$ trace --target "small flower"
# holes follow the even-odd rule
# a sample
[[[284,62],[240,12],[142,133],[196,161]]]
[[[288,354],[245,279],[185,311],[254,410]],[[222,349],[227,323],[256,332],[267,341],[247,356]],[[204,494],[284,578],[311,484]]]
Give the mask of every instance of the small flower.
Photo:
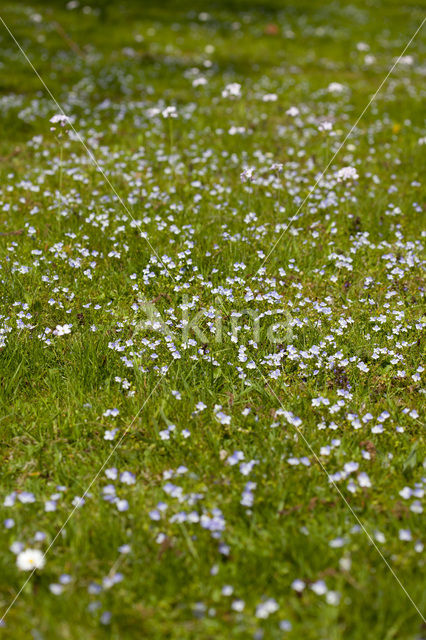
[[[61,595],[64,589],[62,585],[55,583],[53,583],[49,585],[49,589],[52,594],[55,595]]]
[[[364,472],[361,472],[358,476],[358,482],[360,487],[371,487],[371,482],[368,475]]]
[[[35,497],[33,493],[25,491],[21,492],[23,493],[18,494],[18,500],[23,504],[35,503]]]
[[[130,485],[134,484],[136,482],[136,478],[134,474],[128,471],[125,471],[120,474],[120,481],[125,484]]]
[[[351,180],[356,180],[360,177],[359,176],[356,169],[352,167],[348,166],[337,171],[336,176],[337,181],[339,182]]]
[[[107,625],[110,623],[111,619],[111,612],[107,611],[104,611],[101,616],[100,618],[100,622],[105,625]]]
[[[200,76],[200,77],[195,78],[192,83],[193,88],[194,87],[203,86],[207,84],[207,79],[204,77]]]
[[[288,115],[291,117],[295,117],[299,115],[299,113],[300,113],[298,108],[294,106],[292,106],[286,111],[286,115]]]
[[[69,117],[64,114],[56,114],[51,117],[49,121],[53,124],[60,124],[61,126],[65,126],[65,125],[70,123],[71,121]]]
[[[310,585],[310,588],[318,595],[323,595],[327,592],[327,588],[325,582],[322,580],[318,580]]]
[[[118,414],[119,416],[119,410],[116,408],[112,408],[114,409],[107,409],[103,414],[104,417],[116,417]]]
[[[331,605],[337,606],[339,604],[340,600],[340,593],[339,593],[335,591],[329,591],[326,595],[326,602]]]
[[[44,505],[45,511],[48,512],[52,512],[56,510],[57,505],[56,501],[52,500],[47,500]]]
[[[177,118],[178,116],[177,112],[176,107],[172,106],[168,106],[160,113],[162,113],[162,117],[166,119],[171,118]]]
[[[320,132],[331,131],[333,127],[333,126],[332,122],[328,121],[324,121],[319,124],[318,128]]]
[[[262,603],[257,606],[255,615],[259,618],[265,619],[271,614],[275,612],[279,609],[279,605],[275,600],[271,598]]]
[[[304,590],[306,585],[305,582],[299,579],[297,579],[292,582],[291,587],[296,591],[300,593]]]
[[[237,97],[235,98],[241,97],[241,84],[237,83],[231,83],[227,85],[226,86],[222,92],[222,97],[226,98],[230,97],[231,98]]]
[[[339,94],[343,93],[345,90],[345,86],[340,83],[336,82],[333,82],[328,85],[328,90],[330,93]]]
[[[229,425],[231,422],[231,417],[223,412],[224,411],[218,411],[216,412],[215,413],[215,418],[223,425]]]
[[[49,122],[55,125],[59,124],[62,129],[68,127],[68,131],[72,126],[72,120],[67,116],[63,114],[56,114],[50,118]],[[53,133],[58,128],[55,126],[51,126],[50,129]],[[57,135],[59,139],[62,138],[62,132],[60,131]]]
[[[70,324],[65,324],[63,325],[57,325],[54,331],[53,332],[54,335],[58,336],[62,336],[71,333],[71,329],[72,325]]]
[[[245,606],[245,602],[243,600],[237,599],[232,602],[231,607],[234,611],[238,612],[242,612]]]
[[[400,529],[399,532],[399,539],[402,541],[411,541],[412,539],[412,535],[410,530],[408,529]]]
[[[23,571],[31,571],[35,569],[41,569],[45,566],[45,561],[44,554],[40,550],[34,549],[27,549],[20,552],[17,557],[16,562],[18,568]]]
[[[248,167],[241,172],[240,177],[242,183],[244,183],[247,181],[251,181],[253,178],[254,172],[254,168],[252,167]]]
[[[395,61],[399,64],[403,65],[407,65],[409,66],[413,64],[414,60],[413,56],[409,55],[405,55],[395,59]]]
[[[123,499],[120,499],[116,501],[116,506],[118,511],[121,512],[127,511],[129,509],[129,505],[127,500]]]
[[[270,94],[266,94],[262,97],[262,101],[265,102],[275,102],[279,99],[278,98],[277,94],[273,93],[268,93]]]
[[[232,466],[236,464],[244,459],[244,453],[241,451],[234,451],[227,459],[227,463]]]

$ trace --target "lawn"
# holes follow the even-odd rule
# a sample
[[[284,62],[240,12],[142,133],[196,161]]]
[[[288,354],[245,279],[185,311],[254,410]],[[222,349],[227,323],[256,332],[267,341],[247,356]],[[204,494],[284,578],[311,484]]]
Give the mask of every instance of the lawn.
[[[0,454],[0,640],[134,640],[246,640],[422,640],[425,630],[423,519],[424,473],[424,284],[425,48],[425,3],[412,1],[214,0],[210,3],[87,0],[3,2],[0,11]]]

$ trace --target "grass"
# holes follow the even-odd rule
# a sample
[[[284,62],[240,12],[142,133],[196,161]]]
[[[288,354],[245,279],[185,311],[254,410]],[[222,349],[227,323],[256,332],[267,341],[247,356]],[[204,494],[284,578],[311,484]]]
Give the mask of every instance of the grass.
[[[425,15],[417,2],[215,2],[210,5],[142,2],[74,4],[58,2],[5,3],[0,14],[98,162],[96,167],[70,126],[53,128],[49,120],[58,110],[2,25],[1,33],[0,248],[0,412],[2,485],[0,574],[1,638],[38,640],[86,638],[198,640],[236,638],[419,640],[424,632],[422,516],[424,439],[422,370],[424,193],[423,33],[419,34],[328,170],[307,201],[300,206]],[[23,548],[46,550],[45,566],[31,575],[19,570],[15,560]],[[338,182],[336,171],[353,166],[359,177]],[[240,83],[240,97],[221,96],[229,83]],[[240,173],[253,166],[253,179],[242,182]],[[177,118],[162,117],[167,106],[175,106]],[[71,325],[69,333],[52,335],[57,326]],[[332,122],[331,132],[320,128],[324,121]]]

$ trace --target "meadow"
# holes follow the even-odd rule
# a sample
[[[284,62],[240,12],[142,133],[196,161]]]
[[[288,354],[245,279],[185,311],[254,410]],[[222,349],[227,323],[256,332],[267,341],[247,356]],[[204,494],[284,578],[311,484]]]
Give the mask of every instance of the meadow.
[[[0,640],[134,640],[248,640],[420,640],[425,637],[424,556],[424,284],[425,48],[425,3],[408,0],[266,0],[194,2],[3,0],[0,10],[0,546]]]

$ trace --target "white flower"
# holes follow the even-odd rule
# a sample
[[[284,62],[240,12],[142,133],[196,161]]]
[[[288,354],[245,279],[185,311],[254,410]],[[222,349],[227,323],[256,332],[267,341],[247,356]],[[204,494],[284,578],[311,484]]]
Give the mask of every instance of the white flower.
[[[270,598],[265,601],[257,606],[255,615],[259,618],[265,619],[271,614],[275,612],[279,609],[279,605],[274,599]]]
[[[412,535],[410,530],[408,529],[400,529],[399,532],[399,539],[402,541],[411,541],[412,539]]]
[[[339,548],[344,546],[346,542],[344,538],[340,537],[337,537],[336,539],[330,540],[329,545],[332,548]]]
[[[70,124],[71,122],[70,118],[64,114],[56,114],[51,117],[49,121],[53,124],[60,124],[61,126],[65,126],[66,124]]]
[[[352,564],[352,562],[350,556],[343,556],[339,561],[339,566],[342,571],[350,571]]]
[[[306,585],[305,582],[299,579],[297,579],[292,582],[291,587],[296,591],[300,593],[301,592],[304,590]]]
[[[126,511],[129,509],[129,505],[127,500],[123,499],[121,499],[116,501],[116,506],[118,511],[121,512]]]
[[[331,131],[333,127],[333,123],[329,121],[323,121],[322,123],[321,121],[318,127],[319,131],[323,132],[324,131]]]
[[[207,79],[204,77],[198,77],[193,80],[192,85],[193,87],[204,86],[207,84]]]
[[[414,61],[414,60],[413,56],[409,55],[404,55],[406,56],[402,56],[398,59],[399,58],[394,59],[395,61],[396,62],[403,65],[412,65]]]
[[[120,481],[125,484],[129,485],[133,485],[136,481],[135,475],[129,471],[125,471],[120,474]]]
[[[163,118],[167,119],[168,118],[177,118],[178,116],[177,112],[176,107],[172,106],[168,106],[161,112],[163,117]]]
[[[340,593],[339,593],[335,591],[329,591],[326,595],[326,600],[328,604],[333,605],[338,605],[340,601]]]
[[[378,542],[382,544],[386,542],[386,539],[383,533],[379,531],[376,531],[375,534],[375,538]]]
[[[339,94],[343,93],[345,90],[345,86],[340,83],[336,82],[329,83],[328,90],[330,93]]]
[[[371,482],[368,476],[365,472],[361,472],[358,476],[358,483],[360,487],[371,487]]]
[[[54,331],[53,332],[54,335],[58,336],[62,336],[71,333],[71,329],[72,325],[70,324],[65,324],[63,325],[57,325]]]
[[[49,589],[53,595],[61,595],[63,591],[64,587],[62,585],[54,583],[53,583],[49,585]]]
[[[246,128],[245,127],[241,127],[231,126],[228,131],[228,134],[233,136],[234,135],[238,134],[242,134],[246,132]]]
[[[14,492],[5,497],[3,504],[3,506],[8,507],[10,507],[14,505],[16,497],[16,493]]]
[[[31,492],[23,491],[22,493],[18,494],[18,500],[23,504],[35,503],[35,497],[33,493]]]
[[[115,417],[118,415],[119,415],[119,410],[116,408],[112,408],[114,409],[107,409],[103,414],[104,417],[110,417],[108,416]]]
[[[18,554],[16,562],[18,568],[23,571],[31,571],[35,569],[43,569],[45,562],[44,554],[40,550],[34,549],[26,549]]]
[[[410,511],[411,511],[414,513],[419,514],[423,513],[423,508],[422,504],[419,500],[415,500],[411,505],[410,507]]]
[[[215,413],[215,415],[216,419],[223,425],[229,425],[231,422],[231,417],[226,414],[222,411],[219,411]]]
[[[294,106],[292,106],[286,111],[286,115],[290,115],[288,116],[295,117],[299,115],[299,113],[300,113],[298,108]]]
[[[241,182],[251,181],[253,177],[254,172],[254,168],[252,167],[248,167],[241,172],[240,176]]]
[[[231,83],[227,85],[226,86],[222,92],[222,97],[226,98],[231,97],[241,97],[241,85],[238,83]]]
[[[278,97],[277,94],[271,93],[267,94],[266,94],[262,97],[262,101],[265,102],[273,102],[277,101]]]
[[[232,466],[236,464],[244,459],[244,453],[241,451],[234,451],[227,459],[227,463],[231,465]]]
[[[325,583],[323,580],[319,580],[311,584],[310,588],[318,595],[323,595],[327,592],[327,588]]]
[[[340,182],[350,180],[355,180],[359,178],[359,176],[356,169],[352,167],[348,166],[344,167],[336,172],[336,178],[338,182]]]
[[[344,464],[344,472],[349,474],[354,472],[358,470],[359,466],[359,464],[353,461],[351,461]]]

